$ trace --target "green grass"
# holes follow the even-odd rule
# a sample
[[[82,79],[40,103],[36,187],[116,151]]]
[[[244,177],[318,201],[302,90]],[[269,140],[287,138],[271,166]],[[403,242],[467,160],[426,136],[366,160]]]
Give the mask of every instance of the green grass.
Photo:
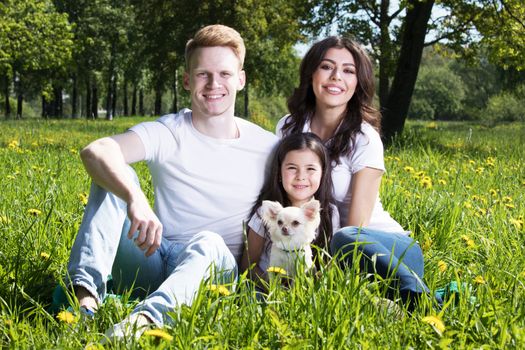
[[[163,329],[172,340],[145,336],[131,346],[165,348],[408,348],[523,348],[525,344],[525,256],[524,252],[525,238],[525,127],[518,124],[499,125],[492,128],[462,123],[434,123],[410,122],[400,140],[385,152],[387,170],[381,189],[382,204],[421,244],[426,260],[426,283],[435,290],[453,280],[470,286],[459,298],[455,298],[441,310],[435,310],[427,299],[411,314],[399,319],[378,309],[372,298],[384,293],[384,282],[365,279],[351,270],[343,271],[334,265],[324,268],[319,278],[300,277],[289,290],[273,284],[266,303],[257,302],[243,277],[236,293],[222,295],[203,287],[194,305],[173,312],[174,324]],[[29,120],[0,122],[0,182],[0,346],[14,348],[83,348],[89,345],[93,348],[107,327],[130,312],[131,306],[124,301],[114,300],[103,305],[94,320],[68,323],[47,312],[54,286],[64,273],[71,245],[80,223],[90,181],[78,157],[78,151],[90,141],[98,137],[123,131],[141,120],[137,118],[122,118],[112,122],[76,120],[55,121]],[[147,194],[152,198],[147,168],[142,163],[137,168]],[[445,324],[445,330],[440,332],[425,320],[425,316],[436,316]]]

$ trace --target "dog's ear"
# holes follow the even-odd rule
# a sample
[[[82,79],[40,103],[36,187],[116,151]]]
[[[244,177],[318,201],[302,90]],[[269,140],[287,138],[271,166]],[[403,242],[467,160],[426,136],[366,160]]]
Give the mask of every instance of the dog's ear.
[[[278,214],[283,208],[281,204],[279,202],[264,200],[261,206],[261,211],[262,217],[265,222],[274,221],[275,221]]]
[[[313,199],[308,202],[302,205],[301,208],[303,211],[306,218],[311,221],[314,220],[320,211],[321,210],[320,206],[320,202],[317,200]]]

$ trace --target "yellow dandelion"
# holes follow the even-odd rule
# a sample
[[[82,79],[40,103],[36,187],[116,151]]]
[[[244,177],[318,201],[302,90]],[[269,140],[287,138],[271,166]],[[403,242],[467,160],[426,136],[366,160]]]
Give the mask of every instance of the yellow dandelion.
[[[68,324],[72,324],[76,322],[77,321],[76,317],[70,312],[68,311],[62,311],[57,314],[56,318],[60,321]]]
[[[147,336],[149,336],[165,340],[166,341],[170,342],[173,340],[173,336],[161,329],[149,329],[151,330],[146,330],[143,334]]]
[[[447,184],[446,180],[442,179],[439,179],[438,182],[440,185],[446,185]]]
[[[395,156],[394,159],[395,161],[400,162],[401,160],[399,157]]]
[[[37,147],[39,146],[38,142],[34,141],[31,143],[31,146],[36,148]]]
[[[415,169],[413,167],[409,166],[405,166],[404,169],[406,172],[413,173],[415,172]]]
[[[443,173],[443,174],[447,176],[451,174],[450,173],[448,170],[444,170]]]
[[[207,289],[213,292],[217,292],[217,293],[222,295],[227,296],[231,294],[229,290],[224,286],[222,285],[218,285],[212,284],[208,286]]]
[[[467,201],[463,203],[463,206],[468,209],[471,209],[472,208],[472,204],[468,201]]]
[[[445,325],[441,319],[437,316],[426,316],[422,318],[423,322],[428,324],[432,326],[435,330],[437,333],[441,335],[445,330]]]
[[[419,171],[415,173],[415,176],[419,177],[423,177],[425,173],[423,172],[425,171]]]
[[[433,187],[432,182],[430,177],[426,176],[420,180],[420,182],[421,186],[425,188],[430,189]]]
[[[512,224],[519,230],[523,227],[524,223],[524,222],[522,218],[518,218],[516,219],[512,218],[509,220],[511,224]]]
[[[269,267],[266,272],[279,274],[285,275],[287,274],[286,270],[280,267]]]
[[[476,169],[476,173],[481,174],[483,173],[484,169],[483,167],[479,167]]]
[[[498,192],[496,189],[490,189],[489,192],[491,196],[496,196]]]
[[[484,278],[480,275],[479,275],[475,277],[473,281],[478,284],[485,284],[486,282]]]
[[[32,209],[28,209],[27,212],[29,214],[35,216],[41,215],[42,212],[41,211],[37,209],[31,208]]]
[[[471,190],[472,188],[472,186],[470,185],[465,185],[465,187],[467,190]]]
[[[492,157],[488,157],[485,162],[485,164],[488,166],[492,166],[492,168],[495,164],[495,158]]]
[[[6,178],[12,180],[16,179],[15,178],[15,176],[11,175],[7,175]]]
[[[102,350],[104,349],[103,345],[102,345],[98,343],[91,343],[85,346],[84,350]]]
[[[76,155],[78,152],[78,150],[74,148],[71,148],[70,151],[71,154]]]
[[[505,203],[505,207],[510,209],[514,209],[515,208],[514,204],[510,203]]]
[[[503,202],[506,203],[511,203],[513,201],[512,197],[508,196],[504,196],[502,199]]]
[[[19,144],[18,140],[13,140],[8,143],[8,148],[13,149],[14,149],[18,148],[20,144]]]
[[[438,268],[442,273],[446,271],[448,266],[446,262],[442,260],[439,260],[437,264]]]
[[[475,163],[475,161],[473,160],[469,160],[469,164],[474,165]]]
[[[525,180],[523,180],[522,183],[523,186],[525,186]]]
[[[2,215],[0,215],[0,224],[8,224],[10,223],[10,219],[6,216]]]
[[[438,126],[436,122],[430,122],[427,126],[428,129],[438,129]]]
[[[466,235],[462,235],[461,237],[464,241],[466,245],[470,248],[474,248],[475,247],[475,243],[471,238]]]
[[[487,210],[483,208],[478,208],[477,210],[480,215],[485,216],[487,214]]]
[[[79,196],[79,199],[83,205],[87,205],[88,201],[88,195],[85,193],[79,193],[78,198]]]
[[[46,252],[41,252],[40,255],[41,258],[45,260],[48,260],[50,258],[50,254]]]

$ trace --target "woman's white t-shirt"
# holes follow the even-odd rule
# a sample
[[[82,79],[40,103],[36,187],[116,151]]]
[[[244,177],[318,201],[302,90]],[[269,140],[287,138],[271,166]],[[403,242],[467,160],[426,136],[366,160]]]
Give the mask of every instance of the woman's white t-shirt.
[[[364,121],[361,125],[361,132],[356,134],[355,145],[350,154],[339,157],[339,164],[333,164],[332,173],[332,178],[334,190],[334,196],[341,221],[341,227],[347,226],[346,221],[348,217],[349,207],[351,200],[351,183],[352,175],[365,168],[373,168],[385,171],[383,152],[383,145],[379,133],[369,124]],[[394,232],[404,234],[410,233],[404,230],[383,208],[378,194],[373,210],[368,228],[388,232]],[[276,134],[282,138],[282,134],[281,130],[288,115],[280,119],[276,127]],[[303,132],[311,132],[310,122],[306,121]]]

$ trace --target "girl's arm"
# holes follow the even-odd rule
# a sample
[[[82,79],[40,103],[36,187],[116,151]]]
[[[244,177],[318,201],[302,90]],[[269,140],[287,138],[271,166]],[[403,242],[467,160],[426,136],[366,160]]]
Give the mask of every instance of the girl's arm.
[[[383,172],[382,170],[366,167],[352,175],[351,186],[351,200],[346,224],[349,226],[368,226],[378,194]]]
[[[241,268],[241,273],[249,269],[249,276],[253,281],[257,282],[261,279],[266,280],[267,276],[266,272],[261,270],[258,265],[261,256],[264,248],[265,242],[265,238],[261,236],[256,233],[250,228],[248,232],[247,241],[247,246],[246,246],[242,256],[240,270]],[[249,268],[253,265],[254,265],[250,270]]]

